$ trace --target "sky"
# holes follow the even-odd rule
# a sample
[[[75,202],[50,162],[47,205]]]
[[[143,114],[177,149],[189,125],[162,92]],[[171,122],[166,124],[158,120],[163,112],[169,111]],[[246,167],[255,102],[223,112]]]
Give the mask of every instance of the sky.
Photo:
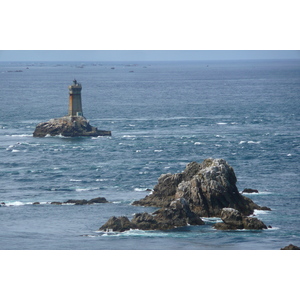
[[[208,1],[190,0],[153,0],[149,1],[131,0],[98,1],[88,0],[81,2],[74,0],[53,0],[47,4],[38,0],[16,1],[5,1],[0,21],[1,32],[0,47],[0,61],[151,61],[208,60],[257,59],[300,59],[300,39],[298,38],[300,25],[297,2],[293,0],[278,1],[264,0],[241,1],[237,0],[212,0]]]
[[[269,50],[0,50],[0,61],[171,61],[194,60],[239,60],[243,59],[247,60],[252,59],[300,59],[300,51],[296,50],[285,51]]]

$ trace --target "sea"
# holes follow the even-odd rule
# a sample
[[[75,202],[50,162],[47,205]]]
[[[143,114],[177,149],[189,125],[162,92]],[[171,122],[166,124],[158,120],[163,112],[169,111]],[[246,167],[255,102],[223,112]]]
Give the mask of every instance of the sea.
[[[278,250],[290,244],[300,246],[300,78],[300,60],[226,60],[222,61],[90,62],[0,62],[0,250]],[[246,195],[261,206],[271,207],[271,211],[255,211],[254,215],[272,228],[259,231],[249,230],[218,231],[212,227],[220,218],[203,218],[205,226],[188,226],[166,231],[153,231],[131,230],[123,233],[98,231],[100,227],[112,216],[127,216],[130,220],[136,212],[153,212],[158,208],[132,206],[132,202],[143,198],[151,192],[162,174],[182,172],[187,164],[193,161],[201,163],[205,158],[223,158],[234,168],[237,179],[237,186],[240,192],[247,188],[257,189],[259,193]],[[38,123],[67,115],[68,109],[68,87],[75,79],[82,84],[82,99],[83,113],[93,127],[112,132],[112,136],[67,138],[62,136],[35,138],[32,133]],[[109,203],[86,205],[52,205],[53,201],[64,202],[70,199],[89,200],[98,197],[105,197]]]

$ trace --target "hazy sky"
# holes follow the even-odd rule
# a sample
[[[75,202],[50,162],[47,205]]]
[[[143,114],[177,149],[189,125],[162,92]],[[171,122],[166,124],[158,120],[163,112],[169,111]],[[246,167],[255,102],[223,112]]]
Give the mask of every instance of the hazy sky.
[[[224,60],[247,59],[300,59],[300,51],[292,50],[291,51],[285,50],[281,51],[273,50],[193,50],[0,50],[0,61],[162,61],[185,60]]]

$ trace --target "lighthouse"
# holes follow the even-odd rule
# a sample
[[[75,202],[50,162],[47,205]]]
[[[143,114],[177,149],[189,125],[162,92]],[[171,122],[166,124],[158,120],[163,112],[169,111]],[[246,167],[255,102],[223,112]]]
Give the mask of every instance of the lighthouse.
[[[83,116],[82,107],[81,97],[81,93],[82,87],[80,83],[79,84],[75,78],[73,81],[73,85],[70,85],[69,88],[69,108],[68,115],[72,117],[81,116]]]

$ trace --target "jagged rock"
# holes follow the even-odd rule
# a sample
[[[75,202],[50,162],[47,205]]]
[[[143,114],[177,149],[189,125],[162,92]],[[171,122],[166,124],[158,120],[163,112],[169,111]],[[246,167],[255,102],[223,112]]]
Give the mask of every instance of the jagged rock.
[[[261,221],[256,218],[252,217],[247,217],[243,216],[240,212],[232,208],[223,208],[221,212],[221,218],[223,222],[224,223],[216,223],[214,226],[215,228],[220,230],[237,229],[251,229],[256,230],[267,229],[267,226]]]
[[[255,189],[246,188],[241,192],[244,193],[259,193],[259,191]]]
[[[121,232],[128,230],[133,227],[132,226],[132,225],[128,218],[124,216],[118,217],[112,216],[102,227],[101,226],[99,230],[104,231],[109,231],[109,230]]]
[[[55,205],[62,205],[62,202],[53,201],[55,202],[51,202],[50,204]]]
[[[108,230],[117,231],[123,231],[131,229],[150,230],[167,230],[189,225],[203,225],[204,223],[196,214],[191,211],[189,205],[186,200],[181,198],[182,199],[173,200],[168,208],[162,208],[158,210],[152,214],[146,213],[140,213],[136,214],[130,222],[128,218],[124,217],[117,218],[115,217],[110,218],[107,223],[101,226],[99,230],[104,231]]]
[[[39,205],[41,203],[39,202],[35,202],[31,204],[35,205]]]
[[[300,248],[292,244],[291,244],[287,246],[284,246],[286,247],[279,249],[282,250],[300,250]]]
[[[229,207],[239,210],[242,214],[247,215],[253,214],[254,209],[270,209],[266,207],[261,207],[248,198],[239,193],[236,184],[237,180],[233,169],[224,159],[214,159],[210,158],[205,160],[200,164],[196,162],[189,163],[186,168],[182,173],[174,174],[164,174],[159,177],[158,184],[153,188],[153,193],[140,200],[132,202],[133,205],[164,207],[168,207],[173,200],[179,198],[183,198],[187,200],[190,206],[191,210],[200,216],[210,217],[215,216],[220,216],[222,208]]]
[[[95,127],[91,126],[87,120],[82,116],[67,116],[55,119],[52,119],[47,122],[39,123],[36,127],[35,131],[33,133],[33,137],[44,137],[47,135],[54,136],[61,135],[67,137],[90,136],[110,136],[112,132],[108,131],[99,130]]]

